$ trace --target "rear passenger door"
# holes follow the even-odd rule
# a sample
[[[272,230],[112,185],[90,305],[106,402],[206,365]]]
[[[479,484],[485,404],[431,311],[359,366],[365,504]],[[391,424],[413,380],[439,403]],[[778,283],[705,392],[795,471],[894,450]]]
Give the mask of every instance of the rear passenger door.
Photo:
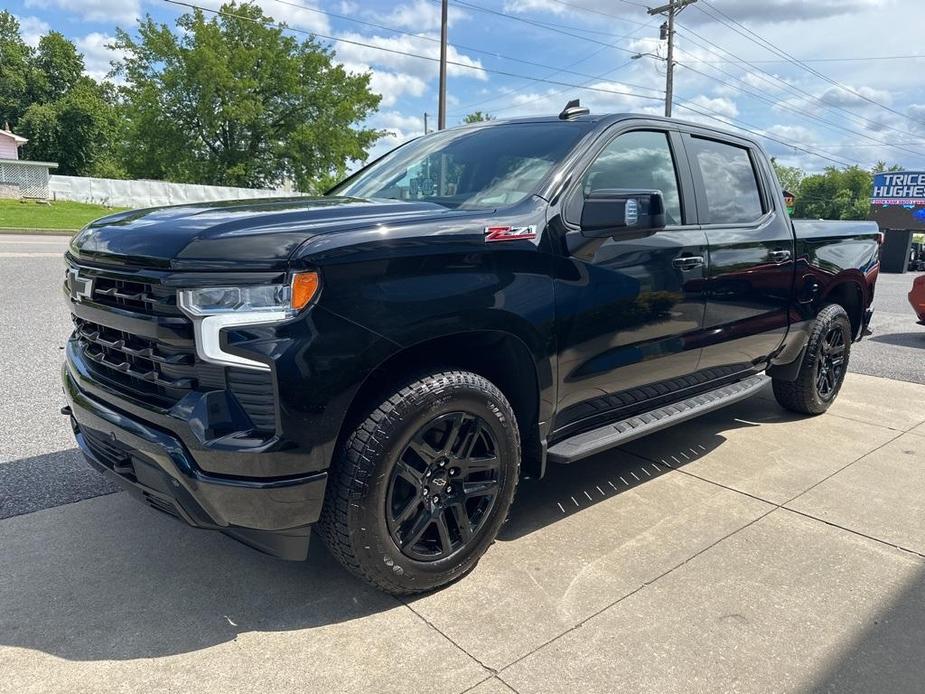
[[[717,370],[719,376],[760,366],[781,344],[786,334],[794,271],[794,240],[789,217],[774,209],[770,172],[766,170],[766,158],[747,141],[716,139],[708,133],[691,132],[683,136],[696,188],[698,215],[708,243],[704,340],[699,368]]]

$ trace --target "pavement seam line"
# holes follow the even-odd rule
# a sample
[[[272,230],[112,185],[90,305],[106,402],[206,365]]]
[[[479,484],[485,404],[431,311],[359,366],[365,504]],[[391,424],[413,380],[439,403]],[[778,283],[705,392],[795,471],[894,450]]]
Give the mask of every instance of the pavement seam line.
[[[682,468],[675,468],[674,470],[699,480],[738,494],[775,506],[775,510],[784,510],[825,524],[903,552],[911,554],[918,557],[925,558],[925,554],[909,548],[888,541],[838,524],[805,512],[786,506],[794,501],[812,489],[887,445],[900,438],[907,432],[901,432],[895,436],[877,447],[853,460],[788,500],[779,504],[773,501],[701,476]]]
[[[422,621],[428,626],[440,634],[462,652],[469,657],[488,673],[489,677],[472,686],[475,686],[498,674],[499,671],[484,664],[481,660],[470,653],[458,643],[439,628],[423,615],[414,609],[409,603],[406,598],[398,597],[398,601],[406,607]]]
[[[636,588],[584,618],[571,627],[548,640],[501,668],[497,673],[500,674],[533,654],[583,626],[587,622],[672,573],[721,543],[753,525],[778,509],[771,508],[747,523],[718,539],[657,576],[641,584]]]
[[[826,481],[863,459],[895,441],[903,436],[907,432],[901,431],[896,435],[873,449],[861,455],[833,472],[781,504],[781,506],[786,506]]]
[[[827,416],[837,417],[837,418],[848,421],[865,424],[893,431],[911,431],[909,430],[904,430],[882,424],[835,413],[826,412]],[[770,402],[777,402],[773,395],[767,395],[760,393],[754,396]],[[908,383],[914,383],[909,381],[902,381]],[[920,425],[916,424],[913,428]]]
[[[925,553],[920,552],[864,533],[841,525],[837,523],[819,517],[806,512],[784,506],[783,505],[780,509],[824,524],[884,545],[889,547],[915,556],[925,560]]]
[[[494,674],[472,685],[458,694],[466,694],[469,692],[473,691],[478,687],[487,682],[493,680],[497,680],[503,684],[508,689],[515,694],[519,694],[519,692],[498,674]]]

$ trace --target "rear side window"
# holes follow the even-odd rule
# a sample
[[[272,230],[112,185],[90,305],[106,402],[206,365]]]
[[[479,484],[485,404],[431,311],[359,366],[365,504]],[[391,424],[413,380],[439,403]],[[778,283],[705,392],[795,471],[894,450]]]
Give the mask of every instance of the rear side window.
[[[696,137],[692,137],[694,161],[702,177],[708,210],[701,212],[702,222],[706,224],[748,223],[757,220],[763,213],[761,198],[754,168],[747,149],[733,145]]]

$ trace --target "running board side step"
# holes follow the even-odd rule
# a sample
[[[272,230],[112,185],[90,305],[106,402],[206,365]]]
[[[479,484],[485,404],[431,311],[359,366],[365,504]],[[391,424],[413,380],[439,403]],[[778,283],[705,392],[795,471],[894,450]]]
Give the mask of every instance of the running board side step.
[[[551,446],[547,452],[549,462],[562,464],[574,462],[649,434],[732,404],[755,394],[771,379],[763,374],[757,374],[740,381],[689,398],[682,401],[652,410],[566,439]]]

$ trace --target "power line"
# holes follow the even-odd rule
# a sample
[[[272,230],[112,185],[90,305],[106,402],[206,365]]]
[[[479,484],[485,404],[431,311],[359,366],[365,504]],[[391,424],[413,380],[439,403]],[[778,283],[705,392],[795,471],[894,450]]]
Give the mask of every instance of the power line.
[[[218,10],[178,0],[163,0],[168,3],[221,16],[233,18],[310,36],[322,38],[327,40],[412,58],[434,62],[439,62],[438,58],[385,47],[339,37],[332,36],[288,26],[284,24],[268,20],[263,21],[250,17],[218,9]],[[571,83],[535,77],[448,60],[446,64],[461,68],[560,86],[577,88],[581,86]],[[593,87],[583,87],[592,91],[634,97],[654,101],[662,101],[662,97],[658,97],[631,92]]]
[[[818,78],[823,80],[873,105],[902,117],[914,123],[922,124],[922,122],[888,106],[866,96],[848,86],[829,77],[796,58],[766,39],[756,33],[714,6],[709,0],[703,1],[711,9],[708,11],[699,5],[697,9],[713,19],[717,19],[716,14],[729,21],[728,22],[718,19],[724,25],[760,46],[777,55],[806,70]],[[735,27],[739,27],[745,31],[741,31]]]
[[[439,44],[441,40],[433,37],[373,22],[357,19],[344,15],[322,10],[286,0],[273,0],[273,2],[346,21],[420,39],[426,41]],[[563,72],[581,77],[591,77],[590,73],[583,73],[524,59],[513,57],[496,52],[448,42],[447,45],[462,51],[481,54],[500,59],[546,69],[555,70],[556,73]],[[640,89],[646,89],[652,91],[662,91],[656,88],[636,84],[624,83],[628,86]],[[616,40],[621,40],[627,36],[621,36]]]
[[[821,58],[805,58],[799,59],[799,62],[806,63],[836,62],[857,62],[880,61],[896,60],[919,59],[925,59],[925,55],[896,55],[892,56],[845,57]],[[770,64],[789,63],[793,61],[787,59],[750,59],[749,62],[757,64]],[[736,60],[724,60],[712,61],[698,60],[699,63],[718,64],[741,62]]]
[[[615,19],[639,26],[644,26],[644,23],[627,19],[621,15],[610,13],[561,0],[548,0],[551,2],[558,5],[597,15]],[[640,8],[647,9],[647,6],[641,3],[631,2],[628,0],[620,0],[626,4]]]
[[[684,27],[684,31],[678,31],[690,42],[711,54],[722,58],[724,54],[731,56],[739,63],[749,66],[755,71],[754,76],[775,87],[782,87],[796,94],[800,95],[820,104],[827,109],[840,112],[858,122],[862,122],[870,126],[894,131],[908,137],[917,137],[912,133],[872,120],[844,108],[826,102],[819,97],[768,72],[749,61],[743,59],[691,29]],[[703,43],[691,38],[691,34],[699,38]],[[708,46],[718,49],[720,53]],[[714,66],[717,71],[724,72]]]
[[[678,106],[731,127],[737,128],[752,135],[778,143],[788,147],[837,164],[846,167],[851,167],[851,163],[822,154],[806,147],[779,139],[753,128],[760,127],[745,122],[729,119],[719,112],[699,105],[695,107],[683,102],[675,102]],[[856,160],[856,164],[861,163]]]
[[[467,111],[473,107],[512,96],[523,91],[531,86],[531,82],[525,82],[522,86],[494,96],[475,102],[460,107],[460,111]],[[620,65],[592,78],[588,81],[582,83],[582,85],[604,78],[631,64],[631,59]],[[606,50],[607,46],[601,46],[584,57],[565,66],[569,68],[586,61]],[[640,27],[616,39],[623,40],[654,24],[659,19],[655,18],[644,24]],[[516,107],[539,100],[533,99],[516,105]],[[544,75],[548,78],[556,75],[558,71]],[[507,107],[497,110],[501,111],[508,110],[513,107]]]
[[[496,10],[467,2],[463,0],[454,0],[453,4],[462,7],[485,13],[503,17],[509,20],[539,27],[548,31],[609,47],[622,52],[631,54],[636,53],[629,49],[610,43],[589,37],[576,34],[566,31],[561,27]]]
[[[702,76],[715,81],[718,83],[776,107],[818,122],[831,129],[836,129],[870,141],[878,145],[896,149],[921,157],[925,157],[925,153],[909,149],[897,143],[892,143],[878,139],[865,133],[856,131],[797,108],[783,102],[776,101],[756,92],[738,86],[692,67],[686,63],[679,63],[680,66]],[[745,84],[742,80],[727,72],[720,71],[740,83]]]

